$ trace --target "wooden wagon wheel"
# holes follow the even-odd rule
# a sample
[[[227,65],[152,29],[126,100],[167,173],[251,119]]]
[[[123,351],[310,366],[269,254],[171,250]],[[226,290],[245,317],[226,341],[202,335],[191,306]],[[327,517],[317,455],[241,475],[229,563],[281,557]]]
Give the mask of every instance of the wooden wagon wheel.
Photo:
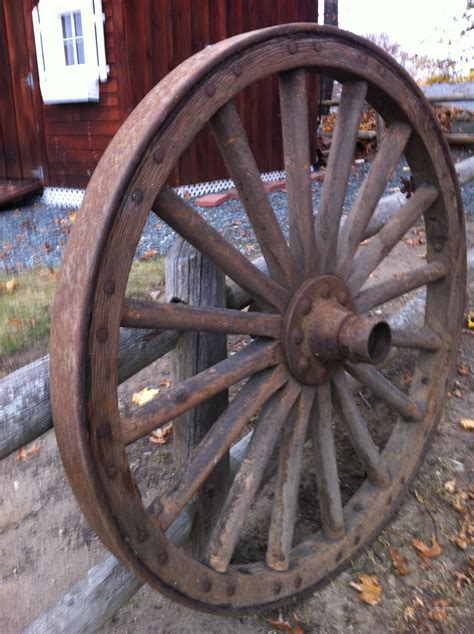
[[[191,607],[218,612],[236,612],[275,607],[314,587],[348,562],[386,522],[420,460],[439,413],[458,346],[465,287],[465,243],[462,209],[454,170],[437,122],[417,86],[386,54],[365,40],[340,30],[295,23],[245,34],[209,47],[183,63],[145,97],[115,137],[93,175],[67,249],[55,307],[51,354],[52,405],[58,442],[71,485],[89,521],[109,549],[143,579],[167,595]],[[254,338],[245,349],[155,399],[141,419],[126,427],[120,419],[117,401],[117,361],[120,325],[249,334]],[[135,249],[150,208],[248,293],[261,310],[253,312],[124,301],[125,289]],[[250,220],[267,267],[263,272],[228,242],[165,184],[173,165],[194,136],[208,120]],[[174,479],[152,511],[145,509],[130,471],[125,446],[247,376],[247,382],[196,449],[187,466]],[[279,79],[288,200],[289,240],[285,239],[266,196],[232,99],[249,84],[274,73]],[[259,414],[244,462],[234,479],[201,561],[194,559],[173,544],[164,533],[255,414]],[[307,68],[333,77],[344,84],[337,123],[315,225],[311,207],[306,82]],[[263,560],[235,566],[231,557],[274,446],[280,445],[267,548]],[[339,227],[360,114],[366,99],[389,125],[387,134],[341,231]],[[299,543],[292,544],[304,443],[308,435],[312,441],[323,527]],[[371,215],[402,152],[408,161],[417,189],[398,212],[368,244],[359,248]],[[427,259],[410,272],[368,287],[363,283],[417,220],[424,219],[427,239]],[[423,285],[426,289],[424,328],[391,331],[386,321],[369,315],[371,309]],[[348,384],[349,372],[399,416],[382,451],[377,447]],[[346,429],[354,449],[365,468],[366,478],[344,506],[341,499],[333,426],[335,420]],[[376,367],[393,346],[416,350],[416,365],[408,394],[394,386]]]

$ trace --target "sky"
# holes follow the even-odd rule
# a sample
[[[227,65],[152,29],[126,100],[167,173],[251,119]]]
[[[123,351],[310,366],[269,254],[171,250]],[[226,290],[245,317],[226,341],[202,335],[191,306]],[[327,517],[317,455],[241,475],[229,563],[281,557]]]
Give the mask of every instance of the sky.
[[[434,58],[442,58],[450,57],[456,60],[467,57],[462,62],[462,72],[466,75],[474,64],[474,30],[469,31],[464,37],[459,37],[463,26],[462,15],[466,10],[467,0],[339,0],[339,27],[361,35],[384,32],[401,45],[402,49],[411,54],[427,55]],[[469,13],[474,13],[472,8]]]

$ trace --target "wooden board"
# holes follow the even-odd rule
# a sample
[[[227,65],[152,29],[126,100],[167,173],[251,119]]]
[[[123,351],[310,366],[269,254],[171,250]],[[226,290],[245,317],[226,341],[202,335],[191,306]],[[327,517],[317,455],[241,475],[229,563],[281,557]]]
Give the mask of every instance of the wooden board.
[[[43,189],[43,185],[41,181],[37,179],[18,180],[12,179],[0,179],[0,209],[5,209],[13,206],[19,203],[27,197],[33,194],[40,194]]]

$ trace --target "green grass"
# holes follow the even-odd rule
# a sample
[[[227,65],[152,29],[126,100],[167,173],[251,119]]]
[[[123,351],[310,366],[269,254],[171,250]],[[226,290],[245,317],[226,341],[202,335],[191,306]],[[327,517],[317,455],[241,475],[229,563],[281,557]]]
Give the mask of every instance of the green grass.
[[[57,274],[46,269],[35,269],[15,274],[16,287],[9,292],[6,288],[6,283],[12,280],[12,276],[0,275],[0,365],[3,365],[4,359],[14,352],[33,347],[44,343],[49,338],[51,309],[57,280]],[[142,262],[135,262],[132,267],[127,290],[127,295],[139,298],[150,298],[149,293],[163,284],[164,276],[164,257]]]

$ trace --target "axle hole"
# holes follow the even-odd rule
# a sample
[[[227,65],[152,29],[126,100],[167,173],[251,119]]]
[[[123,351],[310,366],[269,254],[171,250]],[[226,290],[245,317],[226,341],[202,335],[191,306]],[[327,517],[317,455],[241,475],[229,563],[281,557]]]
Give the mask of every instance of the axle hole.
[[[368,345],[368,351],[372,364],[378,364],[384,361],[390,349],[391,343],[391,331],[389,325],[383,321],[376,324],[372,329],[369,336]]]

